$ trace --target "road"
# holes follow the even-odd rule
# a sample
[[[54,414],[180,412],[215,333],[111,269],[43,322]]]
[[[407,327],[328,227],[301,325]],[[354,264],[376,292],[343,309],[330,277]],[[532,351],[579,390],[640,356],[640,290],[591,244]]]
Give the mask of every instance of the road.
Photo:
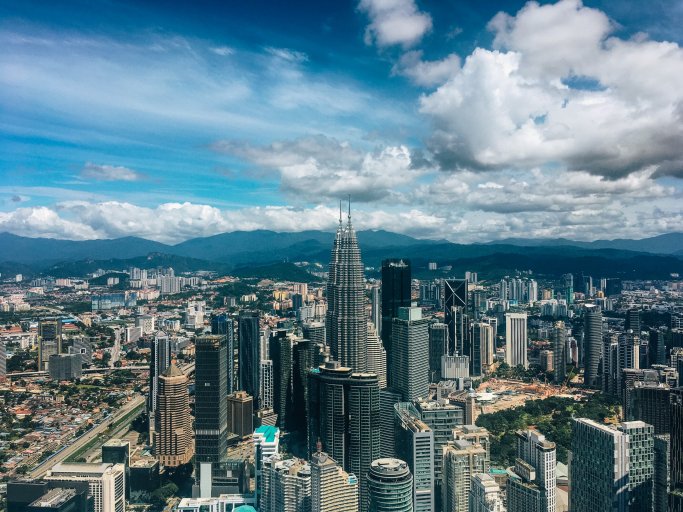
[[[45,475],[47,471],[55,465],[61,462],[90,442],[97,436],[106,431],[108,427],[140,405],[145,403],[144,397],[140,395],[136,395],[133,399],[107,418],[102,422],[91,429],[72,443],[46,460],[29,473],[32,479],[40,478]]]

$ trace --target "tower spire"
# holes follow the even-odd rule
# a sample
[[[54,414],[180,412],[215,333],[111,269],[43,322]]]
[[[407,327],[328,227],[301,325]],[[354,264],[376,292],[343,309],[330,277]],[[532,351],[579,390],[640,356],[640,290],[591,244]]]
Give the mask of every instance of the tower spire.
[[[350,226],[351,222],[351,196],[349,193],[348,200],[348,223]]]
[[[340,227],[342,224],[342,200],[340,200],[339,209],[339,221]]]

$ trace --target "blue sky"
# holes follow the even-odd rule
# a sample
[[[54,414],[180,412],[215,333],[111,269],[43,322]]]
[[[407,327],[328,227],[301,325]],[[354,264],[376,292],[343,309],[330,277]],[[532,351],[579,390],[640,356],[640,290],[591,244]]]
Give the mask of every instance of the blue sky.
[[[468,242],[519,236],[581,238],[641,237],[680,229],[683,119],[683,54],[680,47],[683,2],[562,1],[545,3],[457,1],[371,0],[331,2],[131,2],[84,0],[58,3],[0,1],[0,229],[28,236],[82,239],[136,235],[169,242],[231,230],[264,228],[284,231],[334,228],[337,200],[352,195],[358,226]]]

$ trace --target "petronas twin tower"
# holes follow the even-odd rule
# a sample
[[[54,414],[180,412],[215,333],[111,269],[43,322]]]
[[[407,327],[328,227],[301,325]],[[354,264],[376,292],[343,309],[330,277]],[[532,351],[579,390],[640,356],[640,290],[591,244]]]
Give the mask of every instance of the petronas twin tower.
[[[340,204],[340,216],[331,256],[327,289],[328,309],[326,319],[328,345],[333,356],[342,366],[351,368],[356,372],[365,372],[367,368],[367,316],[365,310],[364,279],[364,271],[357,238],[351,222],[350,203],[347,224],[343,225]]]

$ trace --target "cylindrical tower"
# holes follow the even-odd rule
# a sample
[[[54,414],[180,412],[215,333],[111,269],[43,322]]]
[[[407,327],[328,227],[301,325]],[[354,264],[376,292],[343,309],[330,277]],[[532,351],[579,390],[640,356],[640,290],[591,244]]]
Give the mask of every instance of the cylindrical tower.
[[[383,458],[373,461],[367,476],[368,492],[368,512],[413,512],[413,478],[406,462],[393,458]]]

